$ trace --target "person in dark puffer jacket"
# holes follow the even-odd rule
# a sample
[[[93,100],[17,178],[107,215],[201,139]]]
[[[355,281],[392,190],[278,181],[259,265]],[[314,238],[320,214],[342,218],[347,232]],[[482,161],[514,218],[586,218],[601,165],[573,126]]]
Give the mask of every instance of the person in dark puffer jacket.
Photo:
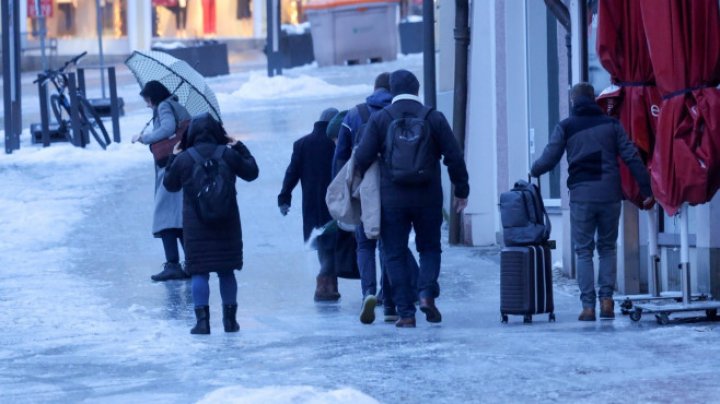
[[[596,294],[594,280],[593,254],[596,244],[599,257],[598,279],[601,310],[600,318],[614,319],[614,303],[612,298],[616,280],[616,250],[622,195],[618,156],[626,163],[639,185],[642,194],[645,198],[644,205],[649,208],[654,202],[649,175],[640,158],[637,149],[629,140],[619,121],[604,114],[595,101],[594,87],[587,83],[578,83],[571,89],[572,116],[557,124],[541,157],[533,164],[530,174],[537,177],[553,169],[566,151],[569,165],[569,177],[567,183],[570,193],[572,237],[577,258],[577,275],[583,309],[579,317],[579,321],[595,321]]]
[[[207,113],[195,117],[191,122],[186,138],[176,148],[177,155],[172,156],[168,164],[169,168],[164,181],[165,187],[172,192],[184,190],[183,218],[186,258],[186,270],[192,277],[192,292],[197,323],[190,333],[197,334],[209,334],[209,274],[214,271],[218,274],[220,282],[220,291],[223,304],[223,324],[226,332],[236,332],[240,329],[236,319],[237,305],[237,285],[234,272],[243,268],[243,251],[242,232],[237,201],[233,198],[230,219],[215,225],[203,224],[197,213],[195,203],[196,197],[192,192],[194,160],[187,150],[193,147],[203,157],[208,158],[220,147],[225,148],[222,158],[234,175],[246,181],[254,181],[258,176],[258,168],[254,158],[243,143],[229,138],[221,124]],[[231,185],[235,186],[234,176]]]
[[[396,323],[397,327],[416,327],[414,302],[419,298],[421,311],[426,314],[426,320],[433,323],[441,322],[441,314],[434,302],[440,292],[438,281],[441,257],[441,236],[443,197],[441,182],[440,159],[444,158],[443,162],[447,166],[451,182],[455,185],[454,201],[455,209],[459,212],[466,208],[469,192],[468,175],[463,154],[444,115],[436,110],[428,111],[418,97],[420,85],[415,75],[406,70],[397,70],[390,75],[391,92],[394,96],[392,104],[383,110],[372,115],[354,155],[357,170],[362,174],[378,159],[378,153],[384,157],[380,160],[381,186],[381,238],[387,271],[393,290],[393,299],[400,317]],[[385,149],[386,135],[394,116],[425,118],[432,138],[430,154],[433,159],[428,182],[414,185],[393,183],[390,168],[385,160],[389,151]],[[416,232],[416,247],[420,256],[420,267],[417,284],[417,292],[412,286],[411,269],[406,255],[411,226]]]

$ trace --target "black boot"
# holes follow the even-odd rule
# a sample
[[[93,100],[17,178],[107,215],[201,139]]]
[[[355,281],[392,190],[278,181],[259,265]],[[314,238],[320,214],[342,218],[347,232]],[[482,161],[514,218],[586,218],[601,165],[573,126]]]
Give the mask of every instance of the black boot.
[[[209,306],[199,306],[195,308],[195,313],[197,321],[196,326],[191,329],[191,334],[210,334],[209,313]]]
[[[159,273],[151,276],[152,281],[163,281],[179,279],[184,279],[188,276],[183,270],[182,266],[178,263],[167,262],[163,266],[163,270]]]
[[[236,315],[238,306],[236,303],[231,305],[223,305],[223,323],[225,332],[238,332],[240,327],[236,319]]]

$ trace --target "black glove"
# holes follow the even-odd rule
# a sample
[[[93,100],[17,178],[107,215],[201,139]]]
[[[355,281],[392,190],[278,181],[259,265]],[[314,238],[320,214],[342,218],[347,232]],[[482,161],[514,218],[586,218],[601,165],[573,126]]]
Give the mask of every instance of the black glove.
[[[283,204],[278,206],[281,214],[284,216],[285,216],[288,214],[290,207],[291,206],[287,204]]]

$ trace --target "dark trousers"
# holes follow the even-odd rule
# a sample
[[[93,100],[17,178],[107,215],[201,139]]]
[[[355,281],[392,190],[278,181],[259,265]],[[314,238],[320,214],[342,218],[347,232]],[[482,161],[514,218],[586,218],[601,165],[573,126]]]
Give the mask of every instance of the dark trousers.
[[[389,280],[384,262],[384,257],[382,243],[378,240],[366,238],[363,225],[361,224],[357,227],[355,235],[357,244],[357,256],[358,266],[361,278],[361,286],[363,297],[370,295],[376,295],[382,298],[383,306],[388,307],[393,307],[395,306],[392,296],[392,287]],[[419,268],[411,251],[407,247],[407,264],[411,269],[412,278],[411,282],[413,289],[417,289],[417,278]],[[378,295],[377,282],[376,247],[379,251],[380,259],[380,271],[381,275],[380,294]]]
[[[332,233],[329,233],[318,236],[317,241],[317,251],[320,267],[319,276],[324,276],[335,277],[337,273],[335,266],[336,260],[335,254],[336,242],[336,234]]]
[[[584,308],[595,308],[596,298],[612,298],[616,282],[617,252],[616,248],[621,208],[621,202],[605,203],[571,202],[571,218],[572,234],[575,252],[577,256],[577,279],[581,294],[581,301]],[[593,259],[595,249],[597,249],[599,257],[598,282],[599,290],[596,294],[595,281],[595,275]]]
[[[171,263],[180,263],[180,257],[178,245],[183,246],[183,236],[182,229],[167,229],[160,232],[160,237],[161,237],[166,258],[166,262]]]
[[[410,318],[415,316],[415,302],[418,298],[435,298],[439,296],[440,289],[438,283],[441,259],[441,242],[442,209],[438,207],[408,208],[387,208],[383,207],[381,213],[381,236],[385,264],[389,279],[393,289],[393,298],[399,314],[403,318]],[[407,254],[410,229],[415,229],[416,237],[416,248],[420,256],[417,290],[412,287],[412,269],[408,262]]]

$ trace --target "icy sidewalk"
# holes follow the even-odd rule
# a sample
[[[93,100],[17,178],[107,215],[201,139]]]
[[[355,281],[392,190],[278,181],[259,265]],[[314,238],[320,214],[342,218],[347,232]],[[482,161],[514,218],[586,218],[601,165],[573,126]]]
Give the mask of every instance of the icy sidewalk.
[[[336,304],[315,304],[312,300],[317,260],[303,245],[298,189],[290,215],[282,218],[277,209],[277,196],[294,140],[311,129],[313,121],[326,106],[346,108],[361,102],[366,87],[380,71],[401,67],[419,70],[419,61],[408,60],[359,68],[301,69],[289,73],[294,92],[266,85],[269,99],[236,93],[245,84],[247,92],[264,81],[243,74],[213,80],[229,132],[243,139],[257,159],[261,176],[256,182],[237,184],[247,262],[239,275],[239,334],[222,333],[218,288],[214,276],[211,285],[211,336],[190,336],[193,317],[188,282],[152,283],[148,277],[158,270],[163,257],[160,242],[150,235],[153,180],[151,158],[146,148],[124,144],[108,152],[54,146],[46,150],[29,149],[10,157],[0,157],[0,270],[4,276],[0,284],[0,402],[292,402],[522,402],[713,402],[720,396],[717,380],[720,327],[716,324],[658,327],[650,317],[634,324],[626,318],[588,324],[576,322],[579,300],[564,287],[555,288],[558,322],[550,324],[540,315],[530,327],[516,317],[503,326],[498,314],[499,267],[495,250],[445,247],[441,279],[443,324],[429,325],[420,314],[417,330],[400,330],[381,321],[366,327],[357,320],[361,294],[358,281],[341,281],[342,300]],[[137,110],[123,120],[127,137],[147,120],[148,110]],[[326,84],[306,80],[302,75],[320,78]]]

